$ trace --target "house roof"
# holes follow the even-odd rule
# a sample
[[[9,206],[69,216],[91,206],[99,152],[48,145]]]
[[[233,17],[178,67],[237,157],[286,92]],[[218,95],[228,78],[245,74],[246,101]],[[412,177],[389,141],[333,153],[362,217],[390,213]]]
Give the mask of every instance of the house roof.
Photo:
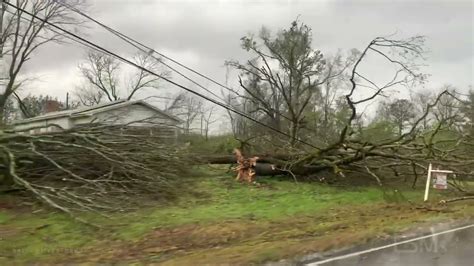
[[[63,117],[72,117],[72,118],[84,116],[90,116],[99,113],[116,109],[136,104],[142,105],[155,111],[160,114],[178,122],[182,122],[182,120],[142,100],[133,101],[123,100],[117,100],[119,101],[110,102],[89,107],[84,107],[72,110],[68,110],[55,112],[51,112],[46,114],[30,118],[19,120],[13,121],[12,124],[23,124],[37,121],[46,120]]]

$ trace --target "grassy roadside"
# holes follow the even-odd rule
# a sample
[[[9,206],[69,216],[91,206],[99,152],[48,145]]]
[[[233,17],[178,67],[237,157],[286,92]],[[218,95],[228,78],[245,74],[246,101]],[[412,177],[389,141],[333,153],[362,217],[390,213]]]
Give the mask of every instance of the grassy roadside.
[[[421,190],[402,189],[397,193],[389,191],[385,194],[375,187],[337,188],[319,184],[294,183],[289,181],[263,180],[260,186],[237,184],[221,170],[204,171],[198,182],[192,184],[195,192],[184,196],[177,202],[150,207],[134,212],[115,214],[110,220],[90,214],[88,219],[103,226],[103,230],[97,231],[75,222],[62,214],[57,213],[14,210],[4,203],[0,209],[0,263],[57,262],[118,262],[135,261],[176,265],[216,264],[223,263],[247,264],[282,259],[365,241],[379,237],[384,237],[417,224],[463,218],[474,213],[474,207],[466,202],[460,202],[436,211],[416,208],[407,201],[417,202],[423,195]],[[433,195],[433,201],[446,196],[436,191]]]

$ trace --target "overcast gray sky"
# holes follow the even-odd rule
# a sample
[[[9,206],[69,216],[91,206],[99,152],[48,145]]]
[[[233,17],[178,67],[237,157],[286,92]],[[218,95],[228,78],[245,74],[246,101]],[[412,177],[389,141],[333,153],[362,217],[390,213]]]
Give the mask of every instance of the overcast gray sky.
[[[314,40],[313,45],[325,54],[333,54],[339,49],[348,50],[352,48],[363,49],[375,36],[388,35],[397,32],[397,36],[402,38],[414,35],[427,35],[427,47],[430,51],[425,72],[432,75],[426,88],[433,89],[448,83],[465,90],[472,83],[474,54],[473,19],[473,1],[461,0],[442,1],[392,0],[317,0],[313,1],[281,0],[270,1],[254,0],[167,0],[89,0],[90,5],[88,13],[106,24],[222,82],[225,81],[224,61],[230,59],[246,59],[246,53],[240,49],[240,38],[250,32],[257,32],[264,25],[273,31],[287,27],[297,16],[313,29]],[[41,49],[28,65],[29,72],[40,77],[40,81],[33,84],[24,93],[45,93],[64,98],[67,91],[72,91],[79,81],[77,67],[87,50],[74,43],[70,45],[50,45]],[[84,33],[93,41],[123,55],[132,55],[134,50],[115,37],[91,23]],[[380,66],[371,66],[372,72],[383,71]]]

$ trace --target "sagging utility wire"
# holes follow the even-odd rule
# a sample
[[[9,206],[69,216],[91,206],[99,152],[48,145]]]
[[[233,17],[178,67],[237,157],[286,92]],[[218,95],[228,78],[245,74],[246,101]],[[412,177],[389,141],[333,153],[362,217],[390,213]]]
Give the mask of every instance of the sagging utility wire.
[[[97,49],[103,53],[107,54],[141,70],[159,78],[175,86],[191,93],[210,102],[236,114],[241,116],[262,126],[280,134],[289,138],[291,138],[290,135],[280,130],[270,126],[258,120],[257,120],[242,112],[234,109],[220,102],[206,96],[200,93],[188,88],[172,80],[146,68],[141,66],[134,62],[109,50],[82,37],[77,34],[70,31],[59,26],[24,9],[12,4],[8,2],[3,2],[7,5],[15,9],[20,11],[25,14],[69,35],[75,38],[73,40],[83,45],[84,43]],[[319,150],[319,148],[310,143],[307,142],[300,139],[296,139],[297,142],[304,144],[308,146]]]
[[[134,47],[144,53],[150,56],[176,73],[187,80],[209,93],[219,99],[225,102],[226,100],[217,95],[213,92],[208,89],[194,80],[185,75],[162,60],[152,55],[155,53],[162,57],[195,74],[225,89],[232,93],[236,93],[234,90],[223,84],[197,71],[162,53],[138,41],[133,38],[126,35],[95,19],[89,15],[75,7],[61,1],[53,0],[55,2],[92,21]],[[280,116],[288,121],[292,121],[289,117],[283,114],[272,108],[271,108],[273,112],[278,113]]]

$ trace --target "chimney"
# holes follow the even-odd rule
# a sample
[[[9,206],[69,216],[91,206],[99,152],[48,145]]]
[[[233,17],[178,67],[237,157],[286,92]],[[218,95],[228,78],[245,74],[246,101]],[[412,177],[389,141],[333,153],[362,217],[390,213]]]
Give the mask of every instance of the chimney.
[[[48,113],[53,112],[60,111],[62,106],[61,103],[55,100],[46,100],[44,103],[43,107],[43,111],[44,113]]]

